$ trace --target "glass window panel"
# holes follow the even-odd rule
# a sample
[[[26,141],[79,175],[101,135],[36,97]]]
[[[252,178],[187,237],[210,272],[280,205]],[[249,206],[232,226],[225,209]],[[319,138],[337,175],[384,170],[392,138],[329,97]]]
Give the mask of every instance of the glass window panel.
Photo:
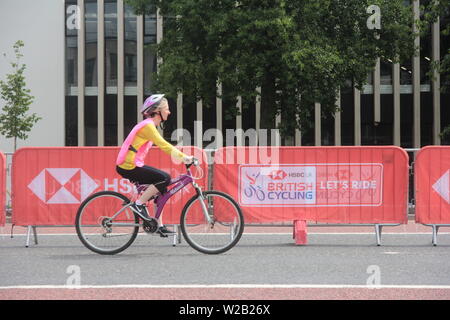
[[[65,146],[78,146],[78,111],[77,113],[78,107],[78,96],[66,96],[65,99]]]
[[[97,74],[97,0],[86,0],[85,3],[85,65],[85,87],[95,87],[98,85]]]
[[[325,146],[329,146],[334,145],[334,133],[335,123],[334,118],[332,114],[327,114],[326,116],[322,107],[321,114],[322,112],[321,119],[321,145]]]
[[[125,5],[125,17],[124,22],[125,40],[125,44],[124,48],[125,52],[124,70],[125,80],[125,86],[136,87],[137,85],[137,20],[132,7],[128,5]]]
[[[114,146],[118,144],[118,132],[117,128],[118,120],[118,108],[117,85],[117,71],[118,66],[117,45],[118,47],[117,38],[118,34],[117,29],[117,0],[106,0],[104,5],[105,17],[105,67],[106,87],[104,113],[104,133],[105,137],[104,146]]]
[[[380,85],[392,85],[392,62],[390,61],[385,61],[381,60],[380,63]]]
[[[78,69],[78,50],[77,33],[78,31],[76,27],[77,1],[75,0],[65,0],[65,26],[65,66],[66,70],[65,75],[65,118],[65,146],[78,146],[78,98],[76,94]]]
[[[315,144],[315,129],[314,125],[315,121],[314,104],[312,104],[308,109],[309,114],[308,115],[304,114],[307,119],[308,123],[310,123],[310,126],[301,130],[301,142],[302,146],[314,146]]]
[[[76,10],[77,0],[70,0],[65,3],[66,20],[65,29],[65,43],[66,49],[65,53],[66,81],[66,95],[73,95],[76,93],[72,88],[77,87],[78,77],[77,78],[78,72],[78,44],[77,37],[76,20],[77,8]]]
[[[157,69],[156,46],[156,8],[155,13],[150,15],[145,15],[144,20],[144,91],[147,96],[152,93],[152,81],[153,75]]]
[[[412,138],[413,130],[413,94],[400,94],[400,118],[401,126],[400,124],[401,134],[401,147],[406,148],[413,148],[413,136]]]
[[[371,145],[375,144],[374,121],[374,107],[373,94],[362,94],[361,97],[361,145]]]
[[[242,97],[242,128],[245,133],[249,134],[251,132],[247,132],[247,130],[256,128],[256,119],[255,112],[256,104],[255,99],[248,98]],[[210,113],[209,126],[213,128],[216,126],[216,115],[215,98],[214,100],[214,104],[212,108],[207,111]],[[257,138],[253,136],[245,137],[245,141],[243,142],[245,146],[253,145],[253,141]]]
[[[110,0],[106,0],[105,3],[105,63],[106,87],[115,87],[117,91],[117,63],[118,65],[117,56],[117,1]]]
[[[137,96],[125,96],[124,99],[124,136],[126,137],[131,132],[132,128],[136,125],[137,121]]]
[[[98,146],[98,112],[97,108],[98,104],[98,100],[97,96],[85,96],[84,120],[85,130],[85,146]]]
[[[104,127],[105,133],[105,139],[104,146],[118,146],[117,125],[118,121],[117,110],[117,94],[105,94],[105,108],[104,121],[105,129]]]
[[[421,92],[420,102],[421,106],[420,115],[420,121],[421,145],[424,146],[433,144],[433,103],[432,92]]]
[[[190,136],[191,137],[183,137],[183,142],[184,144],[189,143],[192,145],[194,144],[194,122],[196,119],[196,100],[190,97],[184,96],[183,97],[183,129],[187,130],[190,134]]]
[[[354,145],[354,124],[355,126],[354,117],[354,95],[352,83],[350,81],[348,85],[341,88],[341,145]]]

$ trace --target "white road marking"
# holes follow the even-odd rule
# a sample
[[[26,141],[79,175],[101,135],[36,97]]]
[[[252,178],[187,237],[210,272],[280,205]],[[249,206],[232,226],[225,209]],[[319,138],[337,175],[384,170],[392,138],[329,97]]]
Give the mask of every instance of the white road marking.
[[[208,285],[194,284],[153,285],[141,284],[130,285],[126,284],[127,285],[81,285],[77,286],[59,285],[27,285],[5,286],[0,286],[0,290],[25,289],[429,289],[450,290],[450,285],[357,285],[335,284],[337,285],[327,284],[212,284]]]

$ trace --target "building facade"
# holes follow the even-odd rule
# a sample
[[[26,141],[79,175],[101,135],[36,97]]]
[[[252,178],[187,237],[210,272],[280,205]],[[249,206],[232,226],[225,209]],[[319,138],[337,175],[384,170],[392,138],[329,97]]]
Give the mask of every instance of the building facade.
[[[91,146],[119,146],[133,126],[141,119],[138,109],[148,95],[152,94],[152,77],[157,71],[158,59],[155,53],[155,45],[161,41],[164,33],[164,18],[156,11],[150,15],[136,16],[131,8],[121,0],[68,0],[56,2],[49,0],[39,1],[39,6],[30,0],[3,0],[1,5],[2,16],[17,9],[25,3],[33,7],[35,16],[41,12],[47,17],[52,13],[52,18],[40,22],[49,32],[33,29],[27,30],[30,44],[24,38],[26,46],[30,45],[34,51],[25,52],[26,63],[31,67],[29,73],[31,78],[35,65],[44,64],[53,72],[40,72],[40,79],[29,81],[32,93],[45,86],[55,99],[39,97],[33,110],[45,118],[31,131],[37,135],[36,140],[27,141],[28,145]],[[450,17],[446,16],[434,24],[425,35],[416,38],[416,44],[420,46],[420,54],[401,64],[378,60],[374,72],[369,76],[367,85],[361,90],[357,90],[351,83],[342,89],[337,103],[341,110],[329,118],[321,112],[320,104],[315,104],[315,113],[310,121],[315,125],[307,132],[293,132],[291,137],[274,140],[275,144],[292,145],[397,145],[406,148],[417,148],[432,144],[448,144],[450,141],[442,140],[440,136],[442,129],[450,124],[450,95],[440,92],[440,74],[434,74],[434,79],[428,75],[430,64],[448,52],[450,45],[450,37],[442,35],[440,31],[450,23]],[[203,102],[181,95],[169,98],[172,114],[163,132],[166,138],[174,143],[191,144],[204,147],[212,140],[203,138],[208,129],[216,128],[225,133],[226,129],[235,130],[236,137],[231,143],[239,145],[253,144],[250,134],[259,128],[260,106],[258,101],[245,101],[249,108],[242,108],[242,99],[237,99],[241,114],[231,118],[223,112],[228,106],[229,102],[216,99],[213,108],[203,108]],[[41,45],[42,56],[33,58],[36,54],[34,42],[45,40],[50,43]],[[420,2],[416,0],[413,4],[414,16],[420,17]],[[15,28],[10,37],[20,38],[21,34],[15,34],[21,28]],[[177,128],[185,129],[190,134],[174,133]],[[48,137],[49,126],[55,131]],[[9,17],[10,24],[14,25],[14,17]],[[275,121],[282,124],[283,119],[279,117]],[[6,73],[4,65],[0,70],[2,74]],[[224,139],[218,145],[230,143]],[[0,22],[1,27],[7,22]]]

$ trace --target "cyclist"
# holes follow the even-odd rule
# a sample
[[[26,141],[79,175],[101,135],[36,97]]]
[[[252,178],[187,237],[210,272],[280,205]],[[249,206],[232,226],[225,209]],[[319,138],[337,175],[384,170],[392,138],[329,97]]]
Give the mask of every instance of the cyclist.
[[[144,165],[144,160],[147,153],[151,146],[155,144],[166,153],[175,157],[181,160],[186,164],[191,164],[194,158],[183,153],[165,140],[159,133],[156,127],[165,122],[170,114],[168,102],[163,94],[154,94],[147,98],[141,108],[141,113],[145,119],[133,128],[125,140],[118,155],[116,163],[116,170],[122,177],[134,182],[141,184],[150,184],[146,190],[135,202],[131,204],[130,208],[142,218],[147,221],[153,219],[150,218],[145,204],[155,195],[159,192],[164,193],[170,182],[171,178],[169,174],[156,168]],[[166,237],[170,233],[174,233],[161,224],[157,231],[161,237]]]

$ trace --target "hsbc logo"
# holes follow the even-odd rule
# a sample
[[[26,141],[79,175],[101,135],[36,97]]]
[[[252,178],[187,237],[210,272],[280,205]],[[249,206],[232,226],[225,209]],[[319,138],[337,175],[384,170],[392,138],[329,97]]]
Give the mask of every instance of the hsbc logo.
[[[40,200],[47,204],[79,204],[91,194],[91,193],[100,186],[88,175],[80,168],[46,168],[39,173],[31,182],[28,187]]]
[[[276,180],[283,180],[287,175],[287,173],[285,171],[281,170],[274,170],[268,175],[271,179]]]

